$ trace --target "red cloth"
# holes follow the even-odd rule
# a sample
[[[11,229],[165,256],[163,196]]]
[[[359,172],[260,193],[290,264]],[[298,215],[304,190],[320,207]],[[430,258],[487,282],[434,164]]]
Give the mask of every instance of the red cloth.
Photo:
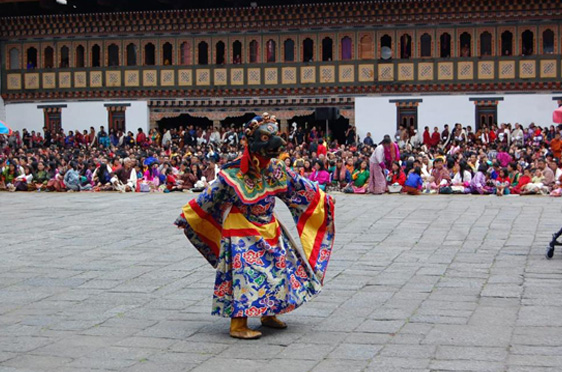
[[[553,122],[558,124],[562,124],[562,107],[560,107],[554,111],[553,114]]]
[[[397,174],[393,174],[392,177],[391,184],[393,184],[397,183],[402,186],[404,186],[406,179],[405,173],[401,171]]]
[[[144,144],[146,141],[146,134],[145,136],[144,132],[141,132],[137,134],[136,140],[137,144]]]
[[[439,145],[441,138],[440,134],[439,132],[435,132],[432,134],[431,141],[431,145],[432,147],[436,147]]]
[[[432,140],[431,135],[429,131],[430,130],[425,130],[423,134],[423,144],[427,146],[432,146]]]
[[[317,152],[318,156],[321,155],[327,156],[327,148],[323,144],[319,144],[318,147]]]

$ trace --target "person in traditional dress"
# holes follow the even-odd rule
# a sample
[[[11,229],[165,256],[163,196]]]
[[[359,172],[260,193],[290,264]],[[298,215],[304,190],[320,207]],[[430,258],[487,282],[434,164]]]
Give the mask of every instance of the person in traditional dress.
[[[386,190],[386,180],[384,172],[386,168],[385,159],[385,154],[386,148],[390,148],[391,144],[391,140],[389,138],[385,138],[380,145],[377,146],[374,151],[370,158],[370,169],[369,192],[373,194],[383,194]]]
[[[312,182],[298,175],[287,167],[284,162],[275,159],[286,142],[278,135],[278,123],[266,113],[255,118],[245,126],[246,147],[242,156],[230,163],[225,164],[215,179],[201,195],[184,206],[183,211],[175,224],[184,230],[186,237],[217,271],[213,296],[212,315],[231,318],[230,335],[235,338],[254,339],[261,337],[261,332],[248,328],[247,317],[260,317],[262,326],[280,329],[288,327],[277,316],[291,311],[313,298],[320,292],[334,241],[334,200]],[[281,199],[288,207],[296,223],[303,250],[298,248],[274,213],[275,197]]]

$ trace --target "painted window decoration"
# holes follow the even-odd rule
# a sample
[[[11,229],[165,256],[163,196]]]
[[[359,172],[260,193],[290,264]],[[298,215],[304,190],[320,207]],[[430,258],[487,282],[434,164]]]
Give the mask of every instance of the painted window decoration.
[[[180,64],[183,66],[190,65],[191,63],[191,48],[189,43],[187,42],[183,42],[180,46]]]
[[[373,59],[375,58],[374,53],[373,41],[372,37],[368,35],[365,35],[361,37],[359,47],[359,55],[361,60]]]

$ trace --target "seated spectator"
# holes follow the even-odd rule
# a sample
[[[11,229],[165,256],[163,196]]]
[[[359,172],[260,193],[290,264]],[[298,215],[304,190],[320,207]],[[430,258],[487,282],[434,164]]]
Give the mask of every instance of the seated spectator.
[[[454,164],[452,169],[453,177],[451,181],[451,186],[453,193],[458,193],[462,194],[465,193],[470,192],[469,188],[472,177],[471,169],[467,162],[463,160]]]
[[[64,177],[64,183],[69,192],[88,190],[92,190],[92,186],[89,184],[85,184],[83,187],[80,179],[80,175],[77,169],[77,164],[73,161],[69,162],[69,167]]]
[[[429,186],[426,192],[431,192],[444,193],[445,188],[449,187],[451,179],[449,172],[444,166],[443,158],[439,157],[434,160]]]
[[[511,192],[509,187],[511,180],[510,180],[507,168],[502,168],[500,171],[498,176],[495,181],[496,193],[497,196],[507,195]]]
[[[351,189],[353,193],[360,194],[364,194],[367,192],[368,184],[370,177],[370,172],[368,168],[368,163],[364,159],[361,163],[358,169],[353,172],[352,177],[352,182]]]
[[[105,160],[102,160],[99,165],[95,170],[92,176],[92,181],[95,191],[108,190],[112,189],[111,180],[111,168],[105,162]]]
[[[39,191],[44,191],[46,188],[48,182],[51,177],[47,169],[46,168],[45,163],[41,161],[37,165],[37,169],[33,177],[33,184],[35,189]]]
[[[524,190],[525,186],[530,183],[532,182],[532,173],[530,168],[526,167],[523,172],[523,175],[520,176],[518,180],[517,184],[510,189],[511,194],[521,194],[522,190]]]
[[[64,176],[66,172],[66,167],[61,164],[59,164],[56,168],[51,179],[48,182],[46,187],[47,191],[54,191],[59,192],[66,191],[66,187],[64,183]]]
[[[2,171],[0,178],[0,186],[2,190],[15,191],[14,181],[20,174],[16,166],[13,161],[7,161],[7,165],[5,165]]]
[[[168,168],[166,171],[166,190],[167,192],[176,191],[180,191],[182,190],[180,185],[174,174],[172,169]]]
[[[407,178],[404,184],[402,191],[410,195],[420,195],[423,185],[423,181],[421,177],[421,169],[418,165],[409,173]]]
[[[111,174],[111,181],[110,181],[113,186],[114,190],[122,192],[134,192],[137,183],[136,174],[131,160],[126,159],[123,166],[119,168]]]
[[[391,166],[391,170],[389,173],[387,177],[388,179],[389,185],[397,185],[404,186],[404,184],[406,180],[406,176],[400,165],[401,164],[397,161],[393,161]]]
[[[318,184],[321,189],[325,191],[328,184],[330,180],[330,178],[329,174],[325,169],[324,163],[320,160],[316,160],[315,164],[314,165],[314,171],[310,174],[309,179],[314,182]]]
[[[334,169],[331,175],[331,186],[334,190],[338,191],[342,191],[351,181],[351,175],[347,168],[345,167],[342,158],[337,158]]]
[[[33,188],[32,179],[33,181],[33,176],[32,171],[30,166],[26,165],[23,167],[25,172],[19,175],[15,178],[13,183],[14,185],[14,190],[12,191],[28,191],[28,187],[29,187]]]
[[[488,171],[488,164],[480,164],[478,170],[472,179],[470,183],[470,192],[473,194],[478,194],[482,195],[487,194],[491,194],[492,190],[487,184],[486,175]]]

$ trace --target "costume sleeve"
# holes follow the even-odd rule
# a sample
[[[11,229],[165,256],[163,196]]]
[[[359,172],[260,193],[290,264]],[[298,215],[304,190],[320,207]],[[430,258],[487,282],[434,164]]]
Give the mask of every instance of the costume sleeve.
[[[223,216],[232,203],[232,196],[231,189],[225,182],[223,178],[219,175],[216,182],[214,182],[197,197],[199,198],[193,199],[182,208],[182,213],[175,223],[178,227],[183,228],[185,234],[188,239],[213,267],[217,265],[220,252],[220,246],[222,235]]]
[[[334,222],[335,212],[334,199],[328,195],[312,182],[298,175],[289,169],[287,169],[288,181],[288,188],[286,193],[277,196],[287,205],[297,225],[297,229],[305,257],[318,279],[323,280],[334,242],[335,232],[335,226]]]

